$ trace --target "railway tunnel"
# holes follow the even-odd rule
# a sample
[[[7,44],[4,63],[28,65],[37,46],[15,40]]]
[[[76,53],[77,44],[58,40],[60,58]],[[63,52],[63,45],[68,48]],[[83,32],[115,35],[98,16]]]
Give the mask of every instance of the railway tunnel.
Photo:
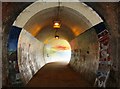
[[[71,2],[36,2],[32,3],[28,2],[20,4],[16,2],[17,6],[13,3],[3,3],[3,25],[4,32],[3,36],[8,35],[4,38],[4,42],[3,48],[6,47],[6,50],[2,53],[7,53],[7,57],[3,55],[4,60],[2,65],[7,69],[3,69],[3,81],[5,81],[2,86],[7,86],[6,84],[11,86],[15,86],[36,87],[105,87],[110,86],[115,87],[119,85],[119,78],[117,78],[119,74],[117,68],[116,60],[119,64],[119,61],[112,56],[118,56],[116,51],[118,46],[114,46],[113,40],[118,33],[114,32],[111,38],[112,31],[109,27],[110,23],[112,26],[118,26],[114,22],[117,23],[116,19],[113,23],[108,20],[106,13],[112,14],[109,10],[114,11],[112,18],[117,19],[118,9],[119,8],[114,6],[119,4],[117,3],[104,3],[104,5],[96,3],[103,8],[99,9],[96,5],[91,3]],[[60,22],[60,28],[54,28],[54,22],[56,21]],[[12,8],[6,13],[4,13],[5,8]],[[106,14],[102,14],[103,9],[105,9],[109,12],[103,12]],[[112,9],[117,8],[116,12]],[[11,13],[11,11],[16,12],[15,14]],[[101,14],[99,14],[95,11],[101,12]],[[4,21],[10,21],[9,23]],[[119,29],[116,27],[115,30]],[[6,46],[4,45],[6,41]],[[116,52],[116,54],[111,52]],[[15,7],[19,9],[15,9]],[[56,36],[58,37],[56,40]]]

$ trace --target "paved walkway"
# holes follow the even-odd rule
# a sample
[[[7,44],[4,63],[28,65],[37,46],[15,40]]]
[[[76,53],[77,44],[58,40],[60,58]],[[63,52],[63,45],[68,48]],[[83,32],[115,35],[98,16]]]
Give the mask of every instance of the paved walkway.
[[[38,71],[36,75],[34,75],[34,76],[26,86],[29,87],[88,87],[91,85],[89,84],[83,79],[82,78],[80,75],[80,74],[77,73],[70,68],[67,64],[63,63],[48,63],[50,64],[46,64],[43,68]]]

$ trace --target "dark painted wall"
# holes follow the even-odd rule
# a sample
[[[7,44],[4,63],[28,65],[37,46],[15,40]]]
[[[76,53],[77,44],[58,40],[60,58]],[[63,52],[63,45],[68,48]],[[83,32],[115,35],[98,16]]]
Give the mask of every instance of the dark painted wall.
[[[113,64],[111,70],[111,78],[109,79],[108,86],[119,86],[120,88],[120,65],[119,67],[120,63],[120,54],[119,56],[120,50],[120,25],[119,27],[120,21],[120,2],[118,3],[119,2],[115,2],[109,3],[111,2],[98,3],[99,2],[95,3],[85,3],[94,9],[102,18],[106,24],[106,26],[110,33],[110,48],[112,64]]]
[[[17,28],[19,27],[12,26],[10,29],[8,41],[7,47],[8,45],[8,63],[9,61],[8,66],[9,66],[8,69],[9,67],[8,72],[8,80],[12,82],[9,83],[12,85],[19,85],[17,84],[22,85],[22,83],[19,70],[18,64],[17,49],[18,41],[20,33],[22,29],[23,28]]]
[[[30,2],[14,2],[16,3],[11,2],[7,3],[9,2],[2,2],[2,86],[10,86],[8,78],[8,51],[7,46],[9,34],[10,28],[11,28],[13,23],[17,17],[20,13],[21,12],[29,5],[32,3]]]

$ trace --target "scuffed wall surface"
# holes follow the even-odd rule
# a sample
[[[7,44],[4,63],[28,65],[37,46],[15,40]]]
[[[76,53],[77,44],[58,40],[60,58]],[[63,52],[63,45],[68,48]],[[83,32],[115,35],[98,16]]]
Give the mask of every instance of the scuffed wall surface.
[[[97,57],[99,57],[98,53],[99,47],[98,47],[99,45],[97,39],[97,37],[96,33],[94,29],[91,29],[86,32],[80,35],[76,38],[73,40],[72,40],[70,44],[71,44],[72,51],[72,55],[70,63],[71,67],[75,69],[78,72],[80,72],[82,76],[86,78],[87,81],[88,79],[91,83],[95,83],[94,82],[96,76],[95,75],[96,71],[97,71],[99,58]]]
[[[35,73],[43,66],[44,66],[45,62],[43,56],[43,52],[44,44],[36,39],[29,33],[24,30],[22,30],[22,31],[19,38],[18,47],[18,59],[19,69],[21,73],[23,81],[26,83],[30,80]]]

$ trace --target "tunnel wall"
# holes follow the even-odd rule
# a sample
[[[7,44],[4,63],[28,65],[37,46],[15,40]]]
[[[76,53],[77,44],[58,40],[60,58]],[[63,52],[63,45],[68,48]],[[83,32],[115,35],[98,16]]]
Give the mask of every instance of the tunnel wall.
[[[81,74],[81,76],[85,77],[85,79],[89,81],[93,84],[96,76],[95,74],[97,70],[98,66],[99,56],[98,52],[99,48],[98,46],[99,46],[97,39],[97,37],[96,33],[94,29],[91,29],[87,31],[80,35],[76,38],[74,39],[70,42],[71,46],[72,52],[70,63],[70,65],[73,69]]]
[[[120,28],[119,23],[120,25],[119,21],[120,22],[119,20],[120,16],[119,18],[120,8],[119,10],[120,6],[120,2],[109,2],[101,3],[103,2],[99,3],[93,3],[87,2],[86,4],[93,8],[98,14],[102,17],[106,24],[106,26],[110,34],[109,37],[110,35],[110,49],[111,57],[112,65],[110,71],[110,77],[108,79],[107,86],[110,87],[118,87],[120,88],[120,65],[119,67],[120,63],[120,60],[117,59],[120,59],[120,54],[119,56],[120,50]]]
[[[8,70],[9,81],[11,81],[11,83],[9,84],[13,85],[17,85],[19,81],[19,84],[23,84],[22,83],[21,79],[19,75],[20,75],[18,64],[17,52],[17,48],[19,36],[21,32],[22,28],[17,28],[19,27],[12,26],[10,29],[8,41],[7,45],[8,53],[8,58],[9,56],[8,60],[9,64],[8,62],[9,67],[8,65],[9,69]]]
[[[45,63],[43,54],[44,44],[33,37],[31,34],[24,30],[22,30],[22,31],[19,38],[18,47],[18,63],[20,72],[24,83],[27,83],[39,69],[43,66],[44,66]]]
[[[2,30],[0,31],[2,35],[2,37],[0,41],[1,43],[2,41],[2,49],[1,47],[2,51],[2,55],[1,54],[0,56],[2,56],[2,83],[2,87],[11,86],[9,82],[8,75],[9,68],[8,63],[8,59],[9,59],[7,46],[9,33],[11,27],[13,23],[17,17],[20,13],[21,12],[28,6],[33,2],[12,2],[14,3],[10,2],[12,3],[8,2],[2,2],[2,6],[1,10],[2,8],[2,14],[1,12],[2,16],[2,20],[1,18],[2,22]]]
[[[106,3],[100,2],[102,3],[95,2],[91,3],[91,2],[88,3],[87,1],[87,5],[88,5],[94,9],[94,10],[98,12],[97,13],[103,17],[107,24],[111,33],[111,39],[110,37],[111,44],[110,42],[111,46],[112,58],[113,62],[112,71],[112,82],[109,83],[110,86],[120,86],[120,68],[119,63],[120,65],[120,60],[118,60],[120,57],[119,52],[120,54],[120,38],[119,33],[120,35],[120,30],[118,29],[120,29],[119,25],[118,20],[120,9],[119,10],[120,5],[119,5],[120,3],[116,3],[110,2],[111,3],[105,2]],[[0,30],[1,35],[2,33],[2,39],[1,37],[0,42],[2,42],[2,56],[1,54],[2,58],[2,86],[8,86],[9,84],[7,80],[8,80],[8,56],[7,47],[8,37],[9,33],[8,33],[10,29],[9,29],[14,21],[20,13],[22,11],[29,5],[32,3],[30,2],[15,2],[17,3],[13,2],[9,3],[10,2],[2,2],[2,30]]]

